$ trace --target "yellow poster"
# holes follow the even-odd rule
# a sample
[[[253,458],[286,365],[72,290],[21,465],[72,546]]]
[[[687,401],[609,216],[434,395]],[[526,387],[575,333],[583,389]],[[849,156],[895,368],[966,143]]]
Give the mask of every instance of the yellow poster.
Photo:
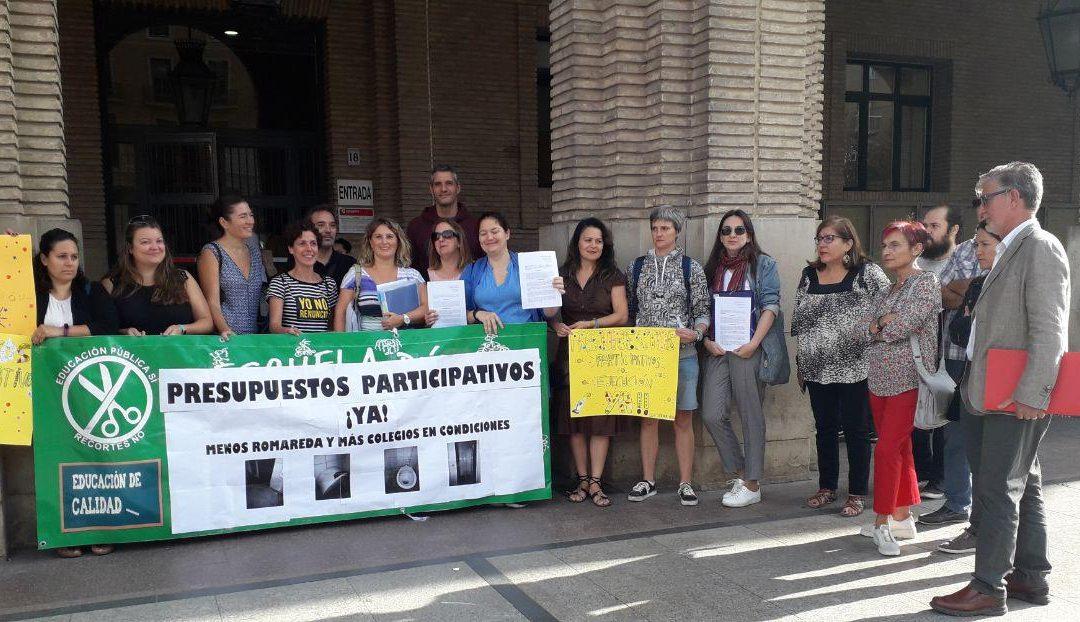
[[[626,415],[668,420],[674,420],[678,370],[679,340],[672,328],[610,328],[595,330],[573,330],[569,338],[570,390],[571,417],[581,417],[605,415]]]
[[[32,433],[31,384],[31,346],[29,337],[18,335],[0,333],[0,407],[0,445],[30,445]]]
[[[36,328],[36,307],[32,265],[32,241],[29,235],[11,236],[0,233],[0,333],[30,336]]]

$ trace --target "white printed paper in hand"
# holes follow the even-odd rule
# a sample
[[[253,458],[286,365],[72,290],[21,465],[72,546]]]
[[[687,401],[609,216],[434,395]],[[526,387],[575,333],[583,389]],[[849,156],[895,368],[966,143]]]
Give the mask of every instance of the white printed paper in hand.
[[[522,308],[527,309],[554,307],[562,307],[562,296],[552,285],[553,280],[559,275],[556,255],[553,251],[519,252],[518,257],[519,279],[520,284]]]
[[[427,284],[428,305],[429,309],[438,313],[438,318],[431,328],[436,328],[456,326],[465,326],[467,322],[464,280],[450,280],[448,281],[432,281]]]
[[[715,337],[714,341],[726,351],[733,350],[749,342],[751,338],[751,324],[752,298],[748,296],[724,296],[714,295],[714,313],[713,322]]]

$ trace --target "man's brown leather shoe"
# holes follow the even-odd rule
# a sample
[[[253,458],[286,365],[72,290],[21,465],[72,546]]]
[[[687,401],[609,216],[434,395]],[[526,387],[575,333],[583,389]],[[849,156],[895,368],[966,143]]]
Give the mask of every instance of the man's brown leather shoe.
[[[955,593],[945,596],[934,597],[930,604],[933,610],[947,615],[964,617],[989,615],[998,616],[1006,614],[1008,610],[1005,599],[983,594],[975,590],[969,585]]]
[[[1035,588],[1022,582],[1012,572],[1005,576],[1007,595],[1008,598],[1013,598],[1037,605],[1047,605],[1049,602],[1049,588]]]

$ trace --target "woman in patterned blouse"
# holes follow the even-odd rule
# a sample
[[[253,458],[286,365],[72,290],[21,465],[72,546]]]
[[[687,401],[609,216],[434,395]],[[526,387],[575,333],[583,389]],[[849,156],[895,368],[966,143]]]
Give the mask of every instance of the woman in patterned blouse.
[[[816,426],[816,442],[819,470],[819,490],[807,500],[807,506],[817,509],[833,503],[837,498],[840,459],[838,434],[842,429],[845,437],[849,470],[847,499],[841,511],[842,516],[853,517],[862,513],[868,486],[871,450],[868,425],[866,342],[856,335],[875,298],[891,284],[882,269],[867,259],[851,221],[832,215],[818,226],[816,237],[817,259],[804,269],[795,296],[791,332],[797,341],[797,374],[800,385],[808,390]]]
[[[873,538],[881,554],[893,556],[901,554],[897,539],[913,539],[916,534],[914,517],[910,513],[910,506],[921,503],[912,452],[911,438],[918,395],[918,378],[910,338],[916,336],[926,366],[933,372],[937,365],[938,319],[941,309],[940,289],[935,274],[916,269],[914,263],[931,237],[919,222],[893,222],[882,233],[882,263],[896,275],[896,283],[877,299],[860,332],[868,342],[868,382],[870,405],[879,439],[874,451],[874,510],[877,516],[874,523],[863,528],[862,534]]]

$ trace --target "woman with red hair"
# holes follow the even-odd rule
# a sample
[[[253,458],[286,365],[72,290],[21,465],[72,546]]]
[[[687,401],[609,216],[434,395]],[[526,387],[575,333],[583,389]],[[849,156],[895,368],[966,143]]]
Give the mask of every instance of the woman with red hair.
[[[863,528],[861,534],[873,538],[881,555],[900,555],[899,539],[913,539],[916,535],[915,522],[909,507],[921,503],[912,451],[911,437],[917,400],[919,379],[910,338],[916,335],[925,365],[933,371],[937,365],[938,319],[941,308],[940,291],[936,275],[915,268],[915,261],[921,254],[931,237],[920,222],[897,221],[889,224],[882,233],[882,265],[894,274],[896,282],[876,299],[866,320],[864,338],[868,340],[868,382],[870,405],[879,439],[874,451],[874,509],[877,516],[874,523]]]

